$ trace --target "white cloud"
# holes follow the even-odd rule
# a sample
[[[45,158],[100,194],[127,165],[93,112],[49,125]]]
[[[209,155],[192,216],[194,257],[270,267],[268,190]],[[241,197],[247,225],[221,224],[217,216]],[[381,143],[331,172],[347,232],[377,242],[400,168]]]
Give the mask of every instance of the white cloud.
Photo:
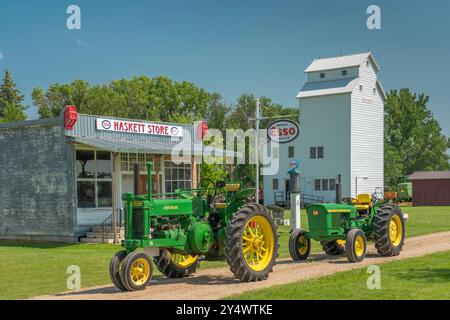
[[[82,45],[80,46],[85,46],[86,47],[90,45],[86,42],[81,40],[77,40],[77,44]]]
[[[4,56],[2,52],[0,50],[0,60],[4,59]]]

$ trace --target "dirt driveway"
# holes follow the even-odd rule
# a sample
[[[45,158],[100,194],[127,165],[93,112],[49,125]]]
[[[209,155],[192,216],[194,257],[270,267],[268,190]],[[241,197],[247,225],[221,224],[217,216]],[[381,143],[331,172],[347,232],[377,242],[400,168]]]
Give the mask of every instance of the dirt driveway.
[[[289,259],[279,260],[268,280],[260,282],[243,283],[236,279],[227,268],[207,269],[201,270],[194,276],[183,279],[173,279],[160,278],[153,280],[150,286],[145,290],[133,292],[122,292],[111,285],[101,286],[58,294],[35,297],[34,299],[95,299],[99,300],[112,299],[169,299],[173,300],[192,299],[218,299],[234,294],[256,289],[266,288],[271,286],[333,274],[339,272],[363,267],[374,264],[420,256],[441,251],[450,250],[450,232],[445,232],[406,239],[404,248],[400,256],[384,258],[377,255],[373,247],[369,247],[368,254],[362,263],[354,264],[348,263],[345,257],[331,258],[323,254],[314,254],[305,262],[294,262]]]

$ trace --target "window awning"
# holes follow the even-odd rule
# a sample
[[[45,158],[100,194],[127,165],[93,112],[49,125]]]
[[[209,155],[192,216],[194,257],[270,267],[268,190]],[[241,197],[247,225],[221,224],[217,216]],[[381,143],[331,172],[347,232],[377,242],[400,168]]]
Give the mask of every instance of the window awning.
[[[72,136],[67,136],[72,142],[112,152],[125,153],[140,153],[163,154],[171,154],[175,147],[179,150],[185,150],[185,152],[189,152],[193,155],[202,155],[202,151],[206,154],[212,154],[216,156],[236,157],[241,157],[240,153],[237,153],[232,151],[196,144],[183,144],[152,141],[129,140],[117,139],[95,138]]]

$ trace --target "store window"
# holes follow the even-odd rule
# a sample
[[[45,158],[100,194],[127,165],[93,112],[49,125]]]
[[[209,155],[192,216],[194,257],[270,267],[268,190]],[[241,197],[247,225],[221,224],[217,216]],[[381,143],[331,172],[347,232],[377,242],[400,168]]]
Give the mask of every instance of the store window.
[[[134,171],[134,163],[138,162],[140,170],[141,171],[146,171],[147,169],[146,164],[147,166],[147,162],[151,162],[156,163],[155,156],[151,154],[146,154],[126,153],[122,153],[120,154],[121,162],[121,171],[124,172],[130,171],[130,172]]]
[[[76,150],[76,171],[77,193],[78,208],[112,207],[112,174],[111,157],[109,152],[85,150]]]
[[[191,164],[176,164],[171,161],[165,161],[164,163],[165,167],[164,171],[165,175],[165,192],[173,192],[177,189],[192,189],[192,169]]]

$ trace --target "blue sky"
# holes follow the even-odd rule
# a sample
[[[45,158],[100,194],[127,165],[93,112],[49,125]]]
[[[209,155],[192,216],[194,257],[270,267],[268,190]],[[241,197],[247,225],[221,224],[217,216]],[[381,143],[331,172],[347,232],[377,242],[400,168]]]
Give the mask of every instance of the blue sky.
[[[10,69],[19,87],[26,96],[27,104],[31,105],[31,90],[37,86],[45,87],[54,82],[64,83],[81,78],[95,84],[142,74],[150,76],[165,75],[177,80],[188,80],[210,91],[220,92],[230,104],[242,93],[247,92],[270,97],[287,106],[296,106],[295,96],[305,80],[303,71],[314,58],[361,52],[370,48],[381,66],[380,79],[386,90],[407,87],[416,92],[425,92],[431,96],[430,107],[439,120],[445,134],[450,136],[450,107],[449,103],[450,83],[450,2],[446,0],[422,1],[411,0],[385,1],[348,0],[344,1],[264,1],[260,0],[186,1],[75,1],[51,0],[44,1],[2,0],[0,6],[0,73],[6,67]],[[371,4],[380,5],[382,12],[382,30],[371,31],[366,28],[366,9]],[[72,3],[81,7],[82,30],[68,30],[66,26],[66,7]],[[36,110],[32,107],[28,112],[31,118],[36,117]]]

